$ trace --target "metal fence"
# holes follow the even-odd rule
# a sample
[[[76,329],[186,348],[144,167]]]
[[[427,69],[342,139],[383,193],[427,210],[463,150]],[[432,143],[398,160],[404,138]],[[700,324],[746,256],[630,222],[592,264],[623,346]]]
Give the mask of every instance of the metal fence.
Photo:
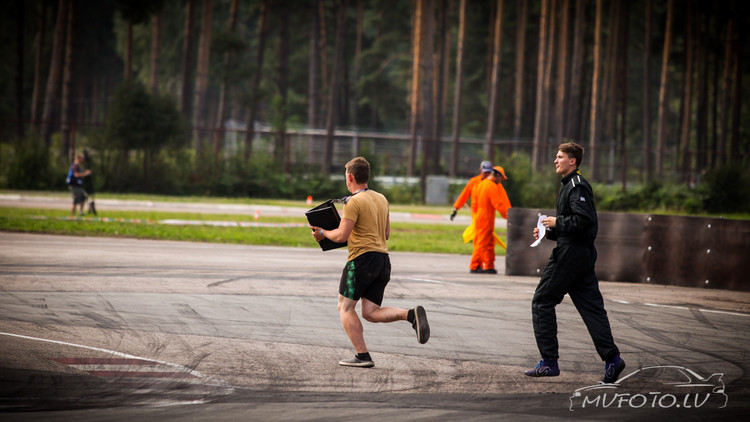
[[[366,131],[350,129],[336,129],[334,139],[332,172],[341,170],[344,163],[357,154],[357,145],[382,158],[383,167],[377,172],[381,175],[404,175],[408,166],[411,137],[408,133],[397,133]],[[623,180],[641,182],[640,176],[644,171],[646,153],[640,146],[623,148],[614,141],[603,140],[597,147],[598,179],[593,178],[594,171],[589,167],[592,161],[590,156],[585,157],[583,166],[591,181],[610,183],[619,183]],[[325,129],[292,128],[286,131],[289,144],[289,160],[291,165],[302,163],[313,165],[322,161],[326,133]],[[476,174],[480,162],[485,159],[484,150],[485,138],[461,137],[458,145],[457,176],[468,177]],[[700,183],[703,171],[694,171],[683,176],[678,144],[674,141],[664,148],[662,178],[676,180],[689,180],[693,183]],[[533,140],[529,138],[514,139],[496,138],[492,143],[499,154],[497,165],[503,165],[502,160],[515,152],[531,155],[533,148]],[[227,151],[236,151],[239,145],[237,140],[246,132],[244,123],[231,121],[227,125],[225,136]],[[275,133],[271,127],[256,125],[256,138],[253,149],[262,148],[270,153],[274,147],[271,136]],[[440,161],[444,174],[448,174],[452,158],[452,139],[444,136],[440,142]],[[551,167],[560,142],[550,137],[541,147],[541,164]],[[710,151],[692,149],[687,152],[692,162],[700,155],[709,155]],[[746,163],[750,157],[750,152],[744,151],[731,158],[737,162]],[[418,136],[416,151],[421,155],[422,139]],[[652,149],[650,162],[655,163],[655,153]],[[577,141],[586,148],[587,142]],[[725,152],[724,163],[730,158]]]
[[[340,171],[344,163],[358,153],[357,145],[381,158],[382,168],[376,170],[379,175],[404,176],[408,165],[411,136],[407,133],[381,132],[339,128],[335,132],[332,172]],[[621,182],[624,174],[627,181],[644,171],[645,151],[639,147],[628,147],[625,151],[613,141],[603,140],[598,147],[598,178],[594,180],[590,157],[585,157],[583,166],[591,181],[614,183]],[[326,134],[325,129],[313,129],[302,127],[289,127],[286,132],[288,147],[285,155],[286,165],[304,164],[310,166],[322,162],[323,150]],[[461,137],[458,147],[457,177],[469,177],[476,174],[480,162],[486,158],[484,154],[485,138]],[[677,142],[668,142],[663,155],[663,176],[675,180],[689,180],[700,183],[701,172],[687,175],[681,175]],[[228,158],[241,152],[246,125],[242,121],[228,120],[222,132],[224,158]],[[503,157],[508,157],[516,151],[530,156],[533,149],[532,138],[511,139],[499,137],[493,140],[496,151],[500,153],[497,164],[503,165]],[[272,155],[275,147],[276,130],[266,125],[256,122],[253,152],[263,151]],[[444,136],[440,142],[440,160],[443,175],[448,174],[452,157],[452,140]],[[102,129],[102,124],[93,122],[72,122],[74,147],[76,135],[87,135]],[[542,144],[542,165],[551,165],[559,143],[556,139],[551,138]],[[218,129],[194,127],[189,132],[205,137],[205,142],[211,142]],[[732,157],[736,162],[747,163],[750,159],[750,151],[741,151]],[[712,152],[692,149],[687,152],[693,162],[699,155],[707,155]],[[421,155],[423,141],[418,137],[417,152]],[[7,125],[13,123],[13,119],[0,119],[0,124]],[[726,151],[723,162],[727,161],[730,155]],[[586,148],[588,142],[578,141]],[[652,151],[651,163],[655,162]]]
[[[338,129],[334,136],[332,173],[343,169],[343,164],[357,154],[357,145],[382,159],[382,168],[378,169],[379,175],[404,175],[408,167],[409,153],[411,138],[408,133],[396,133]],[[625,150],[613,142],[603,142],[597,147],[599,176],[597,182],[617,183],[622,181],[623,175],[627,180],[642,172],[646,154],[642,148],[629,148]],[[322,162],[326,133],[325,129],[289,128],[287,132],[289,165],[301,164],[312,165]],[[474,137],[462,137],[458,146],[457,177],[469,177],[476,174],[480,162],[485,159],[484,150],[485,139]],[[500,154],[497,165],[503,165],[503,157],[508,157],[515,152],[531,155],[533,148],[533,140],[523,138],[518,140],[498,138],[493,140],[495,150]],[[698,184],[701,176],[699,172],[682,177],[677,151],[677,144],[666,147],[664,157],[664,176],[678,180],[691,180]],[[226,124],[224,154],[234,154],[242,149],[241,143],[246,127],[243,122],[231,121]],[[275,130],[267,126],[256,124],[253,151],[261,150],[269,153],[273,153]],[[440,161],[444,174],[448,174],[452,155],[452,139],[444,136],[440,142]],[[559,144],[557,140],[551,138],[542,145],[542,165],[549,165],[550,169]],[[589,166],[591,161],[589,156],[584,161],[584,167],[591,180],[594,172]],[[421,154],[423,141],[419,136],[416,150]],[[690,157],[695,157],[698,151],[689,151]],[[745,160],[748,154],[741,154],[740,159]],[[585,148],[586,142],[580,142]]]

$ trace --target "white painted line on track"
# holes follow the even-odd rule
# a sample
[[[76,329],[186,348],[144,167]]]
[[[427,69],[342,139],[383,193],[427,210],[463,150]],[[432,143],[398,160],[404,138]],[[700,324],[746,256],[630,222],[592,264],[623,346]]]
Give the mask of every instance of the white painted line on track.
[[[735,316],[750,317],[750,314],[745,313],[733,312],[729,311],[715,310],[699,308],[691,308],[683,306],[673,305],[658,304],[648,303],[635,303],[623,300],[613,299],[609,299],[610,301],[626,305],[642,305],[651,307],[664,308],[676,309],[681,310],[687,310],[696,309],[701,312]],[[535,293],[530,291],[529,291],[526,293]]]
[[[696,309],[701,312],[712,313],[737,316],[750,317],[750,314],[739,313],[735,312],[716,310],[712,310],[700,308]],[[685,310],[690,310],[690,308],[683,306],[669,305],[646,303],[643,304],[646,306],[666,308]]]
[[[437,284],[452,285],[458,285],[458,283],[449,282],[437,280],[419,278],[409,277],[405,278],[408,280],[418,281]]]
[[[124,358],[143,360],[171,367],[175,368],[183,372],[189,373],[191,375],[218,383],[221,385],[230,385],[224,381],[220,380],[204,375],[199,372],[181,365],[174,363],[146,358],[112,350],[90,346],[55,340],[41,338],[11,333],[0,332],[1,335],[29,340],[37,341],[79,348],[88,350],[101,352]]]
[[[310,225],[306,223],[295,223],[291,222],[287,223],[258,222],[238,221],[227,221],[193,220],[171,219],[160,220],[142,219],[133,219],[98,217],[78,217],[74,216],[60,217],[34,216],[27,217],[36,220],[52,220],[65,221],[88,222],[121,223],[152,224],[175,225],[207,226],[224,227],[263,228],[306,228]]]
[[[742,316],[748,317],[750,315],[746,314],[739,313],[727,311],[716,310],[700,309],[701,312],[712,313],[723,314],[727,315]]]

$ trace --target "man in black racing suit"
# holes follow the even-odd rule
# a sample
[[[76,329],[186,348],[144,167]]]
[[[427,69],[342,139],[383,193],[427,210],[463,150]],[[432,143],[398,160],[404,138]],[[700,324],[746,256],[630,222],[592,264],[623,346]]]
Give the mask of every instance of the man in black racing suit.
[[[582,177],[578,168],[582,162],[583,148],[575,143],[564,143],[559,146],[555,161],[556,173],[562,176],[562,186],[557,199],[556,216],[544,218],[543,224],[548,230],[547,237],[557,242],[539,282],[532,301],[532,312],[534,332],[538,348],[542,358],[536,367],[524,373],[530,377],[559,376],[556,307],[568,293],[582,318],[594,343],[598,354],[605,363],[604,383],[614,383],[625,366],[613,339],[609,322],[595,272],[597,254],[594,244],[598,229],[598,224],[592,189],[588,181]],[[535,239],[540,236],[536,227],[533,232]]]

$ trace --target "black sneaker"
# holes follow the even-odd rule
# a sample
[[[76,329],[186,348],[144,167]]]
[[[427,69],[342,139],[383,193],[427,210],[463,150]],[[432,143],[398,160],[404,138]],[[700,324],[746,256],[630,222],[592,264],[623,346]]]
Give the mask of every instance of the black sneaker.
[[[421,344],[425,344],[429,340],[430,334],[430,329],[429,324],[427,320],[426,313],[422,306],[417,306],[414,310],[414,322],[411,324],[416,332],[418,342]]]
[[[605,374],[602,383],[607,384],[611,384],[616,382],[620,374],[626,366],[625,362],[618,355],[613,358],[605,363]]]
[[[474,269],[470,269],[470,273],[475,274],[485,273],[481,266]]]
[[[374,362],[371,360],[365,360],[359,359],[356,355],[351,359],[347,359],[339,361],[339,365],[343,366],[358,367],[374,367]]]
[[[525,371],[525,375],[533,377],[545,377],[558,376],[560,373],[558,364],[556,360],[546,360],[542,359],[533,369]]]
[[[486,269],[482,271],[486,274],[497,274],[497,270],[493,268],[489,269]]]

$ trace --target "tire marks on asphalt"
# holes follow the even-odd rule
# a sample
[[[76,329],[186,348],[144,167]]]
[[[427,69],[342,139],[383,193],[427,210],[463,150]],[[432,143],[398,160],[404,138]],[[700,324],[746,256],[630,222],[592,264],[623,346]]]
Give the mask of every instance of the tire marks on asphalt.
[[[73,347],[92,352],[105,353],[108,357],[50,357],[49,360],[105,381],[104,390],[97,392],[98,397],[91,397],[92,402],[97,402],[97,405],[119,406],[136,404],[161,406],[168,405],[205,403],[234,393],[236,387],[225,381],[205,375],[195,370],[179,364],[146,358],[106,349],[73,343],[9,333],[0,332],[0,335],[64,346]]]

